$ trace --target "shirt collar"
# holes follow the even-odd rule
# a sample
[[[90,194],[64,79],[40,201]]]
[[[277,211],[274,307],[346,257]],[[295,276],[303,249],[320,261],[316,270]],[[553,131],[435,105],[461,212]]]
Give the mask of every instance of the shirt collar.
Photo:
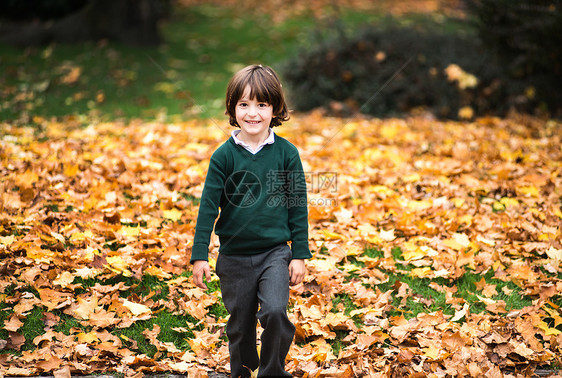
[[[233,130],[231,134],[233,139],[236,144],[240,145],[253,154],[255,154],[261,150],[265,145],[274,143],[274,137],[275,135],[272,129],[273,128],[269,128],[269,134],[267,138],[259,145],[257,147],[255,151],[246,143],[237,137],[241,130]]]

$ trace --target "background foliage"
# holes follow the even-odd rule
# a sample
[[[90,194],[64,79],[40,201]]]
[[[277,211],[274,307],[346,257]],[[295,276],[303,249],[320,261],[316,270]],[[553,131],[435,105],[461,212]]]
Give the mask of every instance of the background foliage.
[[[529,113],[546,112],[560,115],[562,99],[558,86],[560,75],[562,9],[556,1],[545,1],[538,4],[529,0],[497,1],[467,1],[468,23],[459,20],[452,31],[426,24],[391,26],[377,23],[351,33],[340,33],[338,37],[312,50],[303,51],[284,66],[284,72],[291,85],[294,102],[299,110],[308,110],[320,106],[335,114],[350,114],[357,111],[377,116],[385,116],[425,110],[440,118],[470,118],[475,115],[504,115],[513,110]],[[474,77],[470,83],[465,80],[469,76]]]

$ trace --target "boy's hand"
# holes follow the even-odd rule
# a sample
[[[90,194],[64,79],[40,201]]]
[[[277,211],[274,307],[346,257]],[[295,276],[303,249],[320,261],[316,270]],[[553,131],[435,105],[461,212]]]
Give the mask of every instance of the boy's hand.
[[[302,282],[304,278],[306,273],[306,269],[304,259],[292,259],[289,265],[290,283],[291,287],[292,286],[296,285]]]
[[[211,281],[211,276],[210,267],[208,262],[204,260],[198,260],[193,263],[193,280],[196,286],[206,290],[208,286],[204,283],[203,279],[204,275],[207,281],[207,282]]]

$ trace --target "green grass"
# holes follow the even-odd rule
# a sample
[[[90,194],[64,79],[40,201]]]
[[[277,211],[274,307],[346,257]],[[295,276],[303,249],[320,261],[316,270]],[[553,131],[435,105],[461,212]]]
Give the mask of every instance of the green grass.
[[[290,57],[344,34],[350,34],[366,24],[382,27],[395,24],[425,29],[438,29],[453,33],[465,32],[468,27],[463,23],[430,15],[412,15],[398,19],[390,18],[381,13],[356,11],[343,9],[339,15],[321,20],[307,14],[276,23],[267,15],[255,15],[245,11],[212,5],[202,5],[188,9],[178,9],[161,25],[165,43],[156,48],[136,48],[105,42],[74,45],[54,45],[21,49],[0,45],[0,120],[16,120],[21,123],[41,123],[41,118],[60,117],[71,115],[80,123],[89,123],[94,119],[108,120],[134,118],[175,120],[197,117],[223,118],[223,98],[226,85],[232,73],[246,64],[261,63],[278,67]],[[64,80],[72,68],[80,68],[80,73],[72,83]]]
[[[405,263],[396,265],[399,269],[395,272],[385,271],[388,277],[387,282],[374,286],[364,286],[383,292],[390,290],[394,292],[391,304],[393,308],[387,312],[388,317],[402,315],[408,319],[415,317],[419,314],[440,311],[453,316],[457,310],[451,305],[446,303],[446,293],[431,288],[430,284],[434,282],[443,287],[457,287],[454,297],[461,298],[469,304],[471,313],[487,312],[486,306],[478,299],[477,295],[483,296],[475,284],[484,279],[486,283],[496,285],[497,295],[491,299],[505,301],[507,311],[532,305],[532,298],[523,295],[520,288],[512,282],[495,279],[492,270],[481,275],[468,270],[457,280],[420,278],[409,275],[410,266]],[[138,321],[128,328],[112,330],[112,333],[122,339],[125,346],[132,348],[136,346],[138,352],[153,357],[158,351],[142,333],[146,330],[152,330],[155,325],[159,325],[161,330],[158,339],[163,342],[170,342],[180,349],[189,349],[188,339],[194,336],[191,326],[199,321],[188,315],[178,315],[163,308],[154,312],[150,320]],[[168,298],[170,291],[166,281],[151,275],[145,275],[140,279],[118,275],[110,278],[104,276],[86,279],[76,278],[73,283],[81,285],[75,291],[75,295],[83,294],[96,285],[114,285],[122,281],[128,288],[120,293],[122,298],[134,295],[141,298],[150,295],[154,301]],[[42,334],[45,327],[43,316],[46,309],[41,306],[37,306],[22,319],[24,324],[19,331],[26,339],[23,350],[34,349],[33,339]],[[52,329],[69,335],[73,329],[80,329],[88,333],[92,328],[59,310],[54,310],[53,314],[61,319]],[[358,308],[352,294],[338,293],[332,298],[333,312],[342,311],[347,315]],[[335,339],[331,341],[333,352],[337,355],[345,345],[343,340],[349,332],[337,331]],[[228,314],[221,301],[209,307],[209,313],[216,318],[226,318]],[[13,312],[10,305],[0,301],[0,326],[9,320]],[[409,286],[409,294],[406,299],[396,296],[398,287],[402,283]],[[371,248],[365,248],[365,255],[374,258],[383,258],[383,251]],[[208,295],[221,289],[219,282],[215,280],[208,283]],[[402,261],[402,251],[396,247],[392,252],[393,258],[398,261]],[[8,297],[16,294],[15,285],[10,285],[4,292]],[[6,339],[9,333],[0,327],[0,338]],[[31,286],[23,290],[38,297],[38,294]],[[356,317],[352,319],[359,328],[362,324],[360,317]],[[503,286],[513,291],[511,295],[506,295],[502,290]],[[364,266],[360,261],[351,259],[352,263],[358,266]],[[181,276],[190,277],[191,273],[186,271]],[[19,353],[15,351],[5,350],[1,353]],[[204,325],[198,325],[195,330],[201,330]],[[350,279],[357,278],[354,274],[350,274]]]
[[[497,295],[491,299],[506,301],[506,310],[518,309],[532,305],[532,299],[523,295],[519,287],[510,281],[506,282],[495,279],[492,270],[480,275],[469,270],[456,280],[420,278],[412,277],[407,270],[411,268],[406,264],[397,272],[385,271],[389,281],[369,288],[383,292],[393,290],[392,309],[386,313],[388,317],[402,315],[407,319],[415,317],[419,314],[440,311],[453,316],[456,310],[446,302],[445,294],[430,287],[431,282],[444,286],[458,288],[455,297],[464,299],[469,305],[472,313],[486,312],[486,307],[475,295],[483,295],[477,288],[476,283],[484,279],[486,283],[496,285]],[[205,325],[199,324],[193,329],[191,327],[199,321],[188,315],[175,314],[163,308],[155,311],[150,319],[136,322],[128,328],[117,328],[110,332],[124,341],[124,346],[151,357],[158,357],[156,348],[142,333],[146,330],[153,330],[156,324],[160,327],[159,341],[173,343],[178,349],[189,350],[188,340],[194,337],[193,330],[201,330]],[[123,281],[129,289],[121,293],[122,298],[131,295],[142,297],[155,293],[151,298],[155,300],[169,298],[169,288],[166,281],[150,275],[144,275],[140,280],[133,277],[115,276],[109,279],[103,277],[86,279],[76,278],[73,284],[81,284],[81,288],[75,290],[76,295],[84,293],[97,284],[104,285],[114,285]],[[42,334],[45,326],[43,318],[46,310],[41,306],[36,306],[22,319],[24,324],[19,331],[26,340],[21,350],[34,350],[33,339]],[[53,314],[61,319],[52,329],[69,335],[73,329],[80,329],[88,333],[92,328],[59,310],[54,310]],[[338,293],[332,298],[333,312],[342,311],[347,315],[358,308],[352,294]],[[330,341],[335,356],[346,347],[345,339],[349,331],[336,331],[336,338]],[[209,313],[216,318],[226,318],[228,315],[221,301],[209,307]],[[13,312],[10,305],[0,301],[0,326],[9,319]],[[407,284],[411,293],[405,300],[396,296],[399,283]],[[372,248],[365,248],[365,254],[373,258],[383,257],[383,252]],[[221,289],[220,283],[216,280],[208,283],[208,295]],[[396,247],[392,252],[394,259],[401,261],[402,251]],[[9,286],[4,293],[10,296],[16,294],[15,287]],[[506,295],[501,291],[504,286],[514,291],[511,295]],[[7,339],[8,333],[0,327],[0,338]],[[357,327],[361,327],[362,323],[358,316],[352,319]],[[25,291],[37,296],[36,291],[29,287]],[[352,263],[362,267],[362,262],[352,259]],[[13,350],[3,350],[2,353],[21,353]],[[191,272],[184,272],[181,276],[190,277]],[[222,341],[227,341],[225,336]]]
[[[186,350],[190,349],[187,340],[194,337],[192,329],[189,329],[190,324],[197,321],[190,316],[177,315],[172,314],[168,311],[161,311],[155,316],[148,320],[135,322],[132,326],[122,329],[115,329],[112,333],[122,339],[127,347],[132,348],[133,344],[130,340],[136,341],[137,351],[146,355],[152,357],[156,354],[157,348],[142,334],[146,330],[153,330],[155,325],[160,326],[160,332],[158,335],[158,340],[164,342],[171,342],[179,349]],[[178,328],[187,329],[187,331],[173,330]],[[197,330],[203,329],[201,324]]]
[[[26,341],[22,348],[24,350],[32,350],[36,348],[36,345],[32,343],[34,338],[43,334],[44,325],[42,320],[43,316],[43,308],[39,306],[36,306],[28,313],[23,322],[24,323],[20,331],[25,336]]]
[[[193,330],[202,330],[203,324],[198,325],[195,329],[189,328],[194,324],[198,323],[198,320],[189,315],[174,314],[164,308],[154,312],[151,319],[137,322],[127,328],[116,328],[111,332],[122,339],[125,346],[132,348],[135,344],[131,340],[136,342],[137,351],[152,357],[156,354],[157,350],[143,334],[144,330],[152,330],[155,324],[160,326],[159,340],[163,342],[171,342],[178,348],[183,350],[190,349],[187,340],[193,338]],[[150,298],[155,301],[168,298],[169,294],[169,288],[165,281],[150,275],[144,275],[141,280],[131,277],[115,276],[111,278],[92,278],[86,279],[76,278],[73,284],[80,284],[81,288],[75,289],[75,295],[83,294],[96,285],[114,285],[123,281],[130,288],[121,292],[121,297],[127,297],[133,295],[143,297],[155,292]],[[25,340],[22,350],[31,350],[37,348],[32,339],[43,334],[45,329],[44,315],[47,310],[42,306],[36,306],[22,319],[23,325],[18,332],[24,336]],[[60,319],[53,327],[54,331],[69,335],[73,329],[78,329],[88,333],[93,328],[59,310],[52,310],[53,314]],[[5,339],[9,337],[8,332],[1,327],[13,314],[12,306],[4,302],[0,302],[0,338]],[[213,305],[209,309],[210,314],[216,318],[223,317],[228,315],[222,301]],[[211,281],[209,286],[208,294],[220,289],[218,281]],[[14,287],[7,287],[4,294],[11,296],[16,294]],[[29,287],[25,290],[38,297],[37,292]],[[13,350],[2,350],[2,353],[20,353]],[[185,273],[181,276],[190,276],[190,273]]]
[[[60,317],[60,322],[53,327],[54,332],[61,332],[66,335],[70,334],[71,329],[80,329],[87,333],[91,330],[91,327],[84,326],[80,321],[73,317],[65,314],[60,311],[53,311],[54,314]]]
[[[442,310],[444,314],[454,315],[456,310],[452,305],[446,303],[446,294],[429,287],[432,282],[444,287],[457,288],[454,297],[464,299],[470,306],[470,312],[475,313],[487,312],[486,306],[477,296],[484,297],[483,293],[477,289],[476,283],[483,278],[488,285],[496,285],[497,294],[490,299],[498,301],[503,300],[506,304],[505,309],[508,311],[532,305],[532,298],[525,296],[517,285],[510,281],[506,282],[493,278],[494,273],[490,270],[483,274],[477,274],[469,270],[455,280],[449,280],[442,278],[431,279],[414,277],[407,273],[413,268],[408,264],[396,263],[397,272],[383,271],[388,277],[388,281],[371,288],[380,290],[382,292],[393,290],[396,295],[396,286],[401,283],[407,284],[412,292],[403,304],[403,299],[394,295],[392,304],[394,308],[387,315],[392,316],[403,314],[408,319],[415,317],[421,313],[429,313]],[[371,258],[384,257],[382,252],[372,248],[365,248],[365,254]],[[337,303],[344,303],[346,313],[354,309],[353,300],[341,300],[336,298]],[[391,253],[395,261],[403,261],[401,248],[394,248]],[[351,259],[352,263],[363,268],[364,264],[357,260]],[[513,292],[507,296],[502,290],[505,286]]]

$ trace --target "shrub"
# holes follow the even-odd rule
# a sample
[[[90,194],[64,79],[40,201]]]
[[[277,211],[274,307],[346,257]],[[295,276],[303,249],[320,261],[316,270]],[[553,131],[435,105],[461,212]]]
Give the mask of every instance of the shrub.
[[[290,103],[297,110],[305,111],[320,107],[345,115],[356,111],[381,117],[398,115],[419,108],[427,109],[440,118],[455,118],[489,114],[504,115],[511,109],[531,113],[543,100],[537,96],[535,81],[527,78],[513,80],[496,60],[495,55],[481,45],[477,38],[397,27],[384,28],[368,27],[349,37],[341,37],[288,60],[280,69],[287,84]]]
[[[515,80],[528,81],[536,91],[536,95],[552,112],[556,112],[560,115],[562,104],[559,84],[562,80],[562,4],[557,0],[463,0],[473,23],[483,44],[496,55],[509,76]]]
[[[509,66],[513,74],[520,76],[545,73],[555,76],[562,77],[562,8],[560,2],[556,0],[463,0],[472,19],[472,23],[480,36],[481,41],[501,58],[503,63]]]

